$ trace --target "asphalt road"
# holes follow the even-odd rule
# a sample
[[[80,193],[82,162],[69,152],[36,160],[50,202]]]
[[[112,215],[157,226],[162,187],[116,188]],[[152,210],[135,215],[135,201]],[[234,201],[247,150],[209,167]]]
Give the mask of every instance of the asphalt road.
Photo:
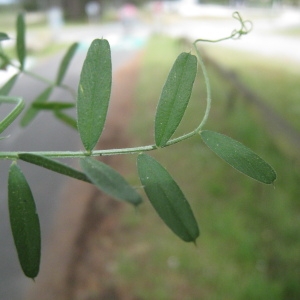
[[[21,129],[16,121],[2,134],[11,136],[7,139],[1,141],[1,151],[34,151],[53,150],[78,150],[83,149],[79,136],[74,130],[60,123],[49,113],[40,113],[36,119],[25,129]],[[81,45],[66,76],[65,82],[76,90],[78,83],[81,68],[88,46],[94,37],[105,37],[111,42],[113,70],[115,70],[132,57],[143,44],[147,35],[137,32],[129,36],[122,35],[122,28],[116,25],[101,27],[94,27],[87,31],[80,29],[65,32],[60,38],[71,42],[74,40],[81,41]],[[0,300],[20,300],[30,281],[23,274],[20,268],[12,238],[9,222],[7,203],[7,177],[10,161],[1,161],[0,182]],[[65,178],[50,171],[21,162],[19,163],[30,185],[36,201],[37,209],[40,219],[43,240],[46,240],[50,231],[52,219],[56,209],[58,196],[65,182]],[[12,95],[21,96],[29,103],[46,86],[27,76],[22,76],[11,93]],[[59,54],[36,65],[34,71],[44,77],[51,79],[54,77],[63,54]],[[57,89],[50,98],[54,100],[68,100],[71,96],[61,89]],[[4,113],[3,108],[0,113],[0,119]],[[67,161],[72,164],[71,160]]]

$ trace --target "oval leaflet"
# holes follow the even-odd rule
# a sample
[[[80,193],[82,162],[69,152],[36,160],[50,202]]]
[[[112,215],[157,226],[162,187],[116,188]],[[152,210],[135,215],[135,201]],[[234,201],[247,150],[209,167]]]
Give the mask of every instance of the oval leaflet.
[[[193,54],[182,52],[177,58],[172,67],[162,91],[156,112],[155,121],[155,142],[157,146],[161,147],[165,146],[176,130],[180,123],[186,110],[191,94],[197,71],[197,58]]]
[[[245,174],[254,179],[263,183],[269,184],[273,183],[276,179],[276,173],[271,166],[255,153],[251,150],[239,142],[225,135],[216,132],[205,130],[200,133],[201,137],[207,146],[220,157],[226,161],[230,165],[239,171]]]
[[[30,188],[25,177],[17,164],[13,162],[10,167],[8,181],[8,201],[10,221],[14,241],[17,251],[20,264],[24,273],[27,277],[34,278],[38,275],[40,262],[41,250],[41,237],[39,219],[36,210],[34,199]]]
[[[186,242],[195,242],[195,241],[199,235],[199,228],[190,206],[180,188],[165,168],[158,163],[155,159],[148,155],[144,154],[139,154],[137,161],[138,171],[141,182],[148,197],[155,210],[168,227],[179,237]]]
[[[141,197],[133,187],[129,185],[122,175],[109,166],[100,161],[88,157],[80,159],[80,164],[82,169],[91,182],[101,190],[107,194],[120,200],[125,201],[134,205],[139,205],[142,201]]]
[[[106,39],[95,39],[90,46],[81,71],[80,80],[78,88],[77,107],[77,115],[78,129],[83,145],[87,151],[92,151],[98,141],[104,127],[110,98],[112,79],[112,71],[110,45]]]

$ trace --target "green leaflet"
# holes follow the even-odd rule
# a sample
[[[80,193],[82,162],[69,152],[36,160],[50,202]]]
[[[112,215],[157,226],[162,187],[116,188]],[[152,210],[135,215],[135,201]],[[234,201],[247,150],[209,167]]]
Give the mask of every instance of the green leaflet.
[[[0,96],[0,104],[1,102],[5,103],[16,104],[15,108],[2,120],[0,122],[0,133],[2,133],[18,116],[22,111],[24,108],[25,104],[23,100],[23,99],[15,97],[7,96]]]
[[[34,102],[32,105],[32,107],[36,109],[49,110],[56,110],[67,109],[75,107],[75,105],[74,103],[66,102],[50,101],[52,102]]]
[[[13,75],[1,88],[0,91],[0,95],[8,95],[11,90],[13,87],[17,79],[19,74],[17,74]]]
[[[72,117],[59,110],[53,111],[56,118],[64,123],[69,126],[76,130],[77,130],[77,124],[76,120]]]
[[[20,64],[20,69],[23,70],[24,68],[25,60],[26,56],[26,52],[25,33],[25,25],[24,16],[22,13],[18,15],[17,20],[17,33],[16,48],[17,54]]]
[[[96,160],[89,157],[80,159],[81,168],[94,185],[107,194],[120,200],[123,200],[130,203],[134,205],[139,205],[142,201],[141,197],[134,188],[130,186],[127,182],[120,174],[110,167],[102,162]]]
[[[111,90],[112,76],[111,56],[110,47],[108,41],[104,39],[95,39],[90,46],[81,72],[78,90],[77,109],[77,115],[78,129],[83,145],[87,151],[92,151],[96,144],[102,132],[106,118],[109,102]]]
[[[183,117],[189,101],[197,71],[197,57],[188,53],[181,53],[174,63],[162,91],[156,112],[155,121],[155,142],[157,146],[161,147],[165,146],[178,127]]]
[[[14,161],[10,166],[8,182],[8,198],[10,222],[15,245],[16,247],[20,264],[24,273],[27,277],[34,278],[38,275],[40,262],[41,250],[41,238],[39,221],[33,197],[29,186],[22,172],[16,163]]]
[[[42,156],[29,153],[22,153],[18,155],[19,159],[20,159],[29,163],[37,165],[55,172],[80,180],[87,182],[91,182],[87,176],[83,173],[66,165],[54,160]]]
[[[64,78],[66,72],[73,57],[76,52],[77,48],[78,50],[79,43],[76,42],[71,45],[63,58],[59,67],[59,68],[56,80],[56,85],[60,85],[62,82]]]
[[[138,171],[141,182],[148,197],[151,203],[158,214],[166,224],[178,237],[187,242],[195,241],[199,235],[199,229],[197,223],[190,206],[180,188],[164,167],[159,164],[155,159],[148,155],[144,154],[139,154],[137,161]]]
[[[31,121],[35,118],[39,111],[39,110],[33,107],[35,104],[39,103],[43,103],[47,101],[50,96],[52,92],[53,88],[52,86],[49,86],[39,94],[32,104],[31,107],[28,108],[23,117],[21,120],[20,125],[23,127],[25,127],[29,125]]]
[[[254,179],[263,183],[269,184],[273,183],[276,179],[276,174],[272,167],[261,158],[255,153],[251,150],[239,142],[225,135],[215,132],[206,130],[201,132],[201,136],[206,145],[214,152],[220,157],[233,167],[243,173]]]
[[[6,40],[10,39],[8,35],[6,33],[0,32],[0,42]]]

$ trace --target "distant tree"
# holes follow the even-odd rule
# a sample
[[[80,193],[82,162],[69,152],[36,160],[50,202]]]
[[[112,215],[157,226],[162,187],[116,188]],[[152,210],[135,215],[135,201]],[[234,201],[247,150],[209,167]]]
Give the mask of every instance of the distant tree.
[[[36,0],[20,0],[21,4],[24,10],[25,9],[27,11],[35,11],[39,9],[38,1]]]
[[[84,19],[86,16],[85,11],[85,7],[86,3],[92,0],[18,0],[24,10],[31,11],[46,10],[53,6],[58,6],[62,7],[64,11],[64,15],[66,19],[77,20]],[[93,0],[99,2],[101,6],[102,10],[109,6],[118,7],[127,2],[130,2],[138,6],[143,4],[150,0]]]
[[[75,20],[78,19],[82,19],[86,17],[85,12],[85,6],[87,2],[92,1],[90,0],[61,0],[62,6],[64,10],[65,16],[67,19],[71,19]],[[102,12],[106,7],[112,6],[117,8],[121,6],[123,4],[127,2],[130,2],[136,5],[141,5],[150,0],[95,0],[100,3]]]
[[[81,19],[85,17],[85,6],[88,1],[89,0],[62,0],[61,2],[64,13],[66,18],[75,20],[77,19]]]

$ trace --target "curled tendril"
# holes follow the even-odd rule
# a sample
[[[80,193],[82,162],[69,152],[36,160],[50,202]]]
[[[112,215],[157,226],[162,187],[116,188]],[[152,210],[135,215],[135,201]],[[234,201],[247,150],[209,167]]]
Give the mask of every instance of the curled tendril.
[[[206,42],[215,43],[223,41],[230,39],[238,39],[243,35],[249,34],[253,27],[253,26],[252,22],[249,20],[243,20],[239,13],[237,11],[232,14],[232,17],[238,21],[239,21],[240,25],[241,26],[239,30],[236,29],[232,31],[231,35],[226,37],[215,40],[199,39],[195,40],[193,44],[195,48],[198,42]]]
[[[204,76],[205,83],[207,96],[206,103],[206,108],[204,116],[199,126],[195,129],[194,133],[200,133],[208,118],[210,112],[211,104],[211,92],[210,83],[207,71],[204,63],[201,56],[198,48],[197,47],[197,43],[200,42],[206,42],[215,43],[231,39],[239,39],[242,35],[246,35],[247,34],[252,30],[253,26],[251,21],[247,20],[243,20],[239,13],[235,11],[232,15],[233,18],[237,20],[240,24],[240,29],[238,30],[236,29],[232,31],[231,35],[226,37],[215,40],[198,39],[194,41],[193,46],[196,52],[197,57]]]
[[[235,19],[240,22],[241,28],[238,30],[233,30],[230,38],[235,39],[239,39],[242,35],[246,35],[247,34],[253,29],[253,25],[251,21],[247,20],[243,20],[239,13],[240,12],[234,12],[232,16]]]

